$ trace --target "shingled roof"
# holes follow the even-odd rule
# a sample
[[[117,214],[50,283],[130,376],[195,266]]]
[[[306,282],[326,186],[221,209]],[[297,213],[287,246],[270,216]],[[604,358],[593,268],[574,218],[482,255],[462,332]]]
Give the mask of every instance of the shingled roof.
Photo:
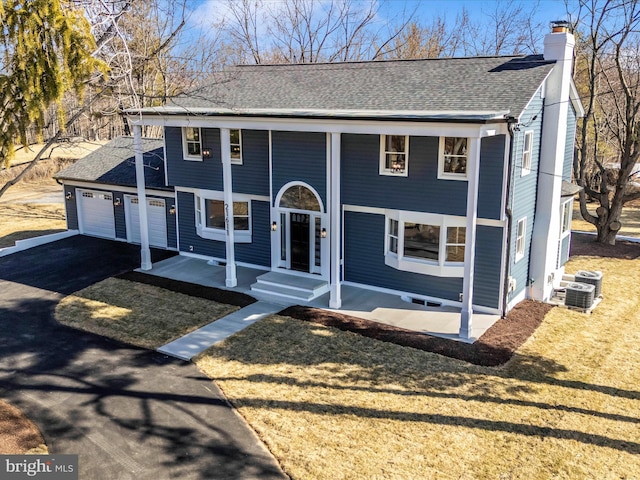
[[[132,137],[120,137],[113,140],[56,174],[55,178],[62,180],[73,180],[132,187],[136,187],[135,162]],[[142,139],[145,180],[147,188],[166,190],[173,190],[165,185],[163,139]]]
[[[541,55],[513,56],[312,64],[238,66],[219,74],[215,83],[169,101],[166,106],[142,109],[143,113],[156,114],[243,115],[261,115],[327,117],[447,118],[474,119],[503,118],[506,114],[518,117],[551,70],[555,62],[545,61]]]

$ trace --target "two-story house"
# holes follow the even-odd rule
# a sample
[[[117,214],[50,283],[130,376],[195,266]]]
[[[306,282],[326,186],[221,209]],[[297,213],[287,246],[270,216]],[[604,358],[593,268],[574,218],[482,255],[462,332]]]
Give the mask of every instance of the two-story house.
[[[584,113],[571,78],[574,38],[564,23],[556,23],[545,39],[544,55],[315,64],[239,66],[218,75],[215,83],[169,101],[163,106],[127,112],[135,134],[111,161],[98,151],[59,175],[66,187],[69,229],[142,243],[142,269],[150,268],[149,244],[175,248],[183,255],[212,259],[226,266],[226,287],[235,287],[237,264],[323,282],[316,294],[330,292],[328,307],[340,308],[342,285],[352,285],[461,309],[460,335],[468,338],[473,311],[503,314],[525,297],[548,300],[568,258],[572,201],[570,182],[576,119]],[[161,153],[157,141],[141,139],[141,125],[161,126],[165,132]],[[107,180],[110,170],[129,164],[129,185]],[[254,288],[288,296],[288,285],[268,281]],[[148,184],[154,158],[164,171],[164,185]],[[86,228],[100,214],[94,204],[103,207],[108,229]]]

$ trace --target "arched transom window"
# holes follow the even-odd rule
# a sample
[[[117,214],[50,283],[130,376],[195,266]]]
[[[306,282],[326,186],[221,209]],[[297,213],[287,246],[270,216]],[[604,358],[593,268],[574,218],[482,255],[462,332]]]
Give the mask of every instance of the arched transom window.
[[[315,194],[308,188],[302,185],[294,185],[287,189],[282,195],[279,204],[279,208],[286,208],[313,211],[321,211],[319,202]]]

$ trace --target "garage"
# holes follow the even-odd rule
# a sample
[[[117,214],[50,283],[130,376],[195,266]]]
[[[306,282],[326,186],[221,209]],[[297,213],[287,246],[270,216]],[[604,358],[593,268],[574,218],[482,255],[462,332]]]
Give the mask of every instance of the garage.
[[[84,190],[78,190],[78,225],[81,233],[111,239],[115,238],[115,226],[113,200],[113,196],[111,192]]]
[[[147,198],[147,211],[149,230],[149,244],[156,247],[167,248],[167,231],[165,199]],[[127,241],[131,243],[141,243],[139,204],[138,197],[132,196],[125,196],[125,208],[127,235]]]

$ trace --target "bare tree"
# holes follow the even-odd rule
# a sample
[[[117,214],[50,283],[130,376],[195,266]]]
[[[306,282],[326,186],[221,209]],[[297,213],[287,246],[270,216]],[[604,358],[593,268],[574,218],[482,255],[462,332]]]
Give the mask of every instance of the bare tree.
[[[581,0],[577,26],[585,29],[585,33],[577,37],[583,41],[576,60],[576,79],[582,90],[586,106],[579,132],[576,153],[574,160],[574,175],[578,184],[585,189],[580,194],[580,210],[584,219],[597,228],[597,242],[613,245],[621,226],[620,220],[623,207],[629,201],[640,198],[640,192],[630,180],[640,153],[640,35],[640,9],[637,0]],[[596,199],[599,204],[594,215],[587,210],[587,197]],[[615,168],[607,168],[607,161],[615,161]]]
[[[402,11],[397,18],[389,19],[380,27],[378,16],[386,1],[364,0],[283,0],[273,3],[262,0],[228,0],[227,13],[222,26],[228,38],[224,43],[227,52],[236,51],[232,55],[243,63],[305,63],[366,60],[382,57],[392,43],[408,25],[413,13]]]

